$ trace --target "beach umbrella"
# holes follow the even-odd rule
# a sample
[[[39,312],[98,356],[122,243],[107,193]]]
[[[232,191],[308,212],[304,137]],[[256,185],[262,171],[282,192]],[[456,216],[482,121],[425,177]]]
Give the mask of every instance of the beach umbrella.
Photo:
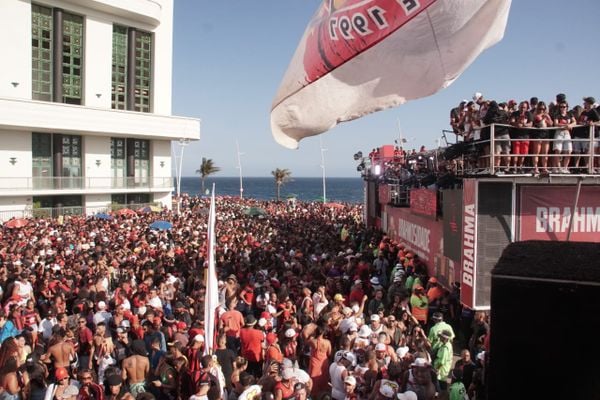
[[[160,207],[152,205],[148,205],[148,206],[143,207],[138,210],[139,213],[146,213],[157,212],[161,212],[162,210]]]
[[[263,216],[267,215],[267,212],[263,209],[259,207],[250,207],[245,210],[244,211],[243,213],[248,216]]]
[[[127,208],[124,208],[119,210],[115,213],[118,215],[134,216],[138,214],[136,212],[132,210]]]
[[[8,228],[20,228],[26,226],[30,222],[26,219],[22,218],[15,218],[17,219],[12,219],[3,224],[5,225],[4,226]]]
[[[150,228],[156,230],[169,230],[172,228],[172,224],[170,222],[162,220],[158,220],[150,224]]]
[[[106,213],[98,213],[94,215],[95,218],[103,220],[112,220],[113,218],[112,216]]]

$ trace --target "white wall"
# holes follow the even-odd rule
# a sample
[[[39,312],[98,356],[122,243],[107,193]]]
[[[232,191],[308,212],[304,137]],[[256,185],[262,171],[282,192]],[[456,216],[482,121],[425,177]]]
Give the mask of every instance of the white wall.
[[[106,137],[90,136],[83,136],[83,169],[84,175],[91,188],[95,187],[102,188],[110,187],[111,181],[111,171],[110,138]],[[96,165],[96,160],[100,160],[100,166]]]
[[[7,185],[1,187],[9,187],[18,188],[18,182],[24,183],[21,179],[14,180],[17,178],[31,178],[32,172],[31,133],[26,131],[20,131],[0,130],[0,177],[5,181],[8,177],[11,181],[15,181],[15,185]],[[17,161],[14,165],[10,163],[10,157],[14,157]]]
[[[86,208],[86,213],[89,215],[94,214],[98,212],[104,212],[106,208],[110,208],[111,200],[111,194],[90,194],[85,196],[84,197],[84,204]]]
[[[113,25],[111,20],[95,15],[88,15],[85,20],[84,74],[84,105],[92,107],[98,107],[111,108],[112,66],[112,39]]]
[[[151,140],[152,150],[151,152],[152,156],[152,162],[151,167],[153,177],[171,177],[171,141],[165,140]],[[160,162],[162,162],[165,164],[161,167]]]
[[[31,6],[28,0],[0,0],[0,50],[3,55],[0,65],[0,97],[11,97],[31,99],[31,82],[32,78],[31,67]],[[11,82],[18,82],[18,86],[14,87]]]
[[[173,24],[173,0],[161,0],[162,7],[161,20],[160,24],[154,31],[154,55],[153,59],[154,63],[153,80],[153,104],[152,109],[154,113],[166,115],[171,115],[172,91]]]
[[[165,193],[154,193],[154,202],[161,204],[161,206],[165,206],[169,209],[172,209],[172,199],[171,194],[172,193],[169,192]]]

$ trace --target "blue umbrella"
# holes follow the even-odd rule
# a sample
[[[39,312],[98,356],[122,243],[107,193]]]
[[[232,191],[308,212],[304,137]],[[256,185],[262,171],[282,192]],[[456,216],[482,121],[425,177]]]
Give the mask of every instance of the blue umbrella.
[[[95,217],[99,219],[106,220],[112,220],[113,218],[112,216],[106,213],[98,213],[94,215],[96,216]]]
[[[168,230],[172,228],[172,224],[170,222],[162,220],[158,220],[149,225],[151,229],[160,230]]]

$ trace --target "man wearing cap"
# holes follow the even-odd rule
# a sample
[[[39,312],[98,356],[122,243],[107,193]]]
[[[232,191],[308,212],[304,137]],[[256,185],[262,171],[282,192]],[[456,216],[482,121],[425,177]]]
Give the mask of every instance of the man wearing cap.
[[[428,299],[424,292],[424,288],[420,285],[415,285],[413,288],[413,293],[410,298],[411,311],[416,320],[425,326],[427,322],[428,312]]]
[[[248,360],[248,364],[247,371],[255,376],[259,376],[262,374],[263,348],[264,335],[262,331],[254,328],[257,321],[253,314],[248,314],[245,319],[245,326],[240,331],[241,355]]]
[[[133,396],[135,396],[146,391],[146,382],[150,369],[150,365],[144,341],[140,340],[134,340],[131,347],[133,355],[123,360],[122,367],[122,379],[128,383],[130,392]]]
[[[432,367],[437,371],[437,378],[439,382],[440,388],[444,392],[447,388],[447,380],[451,372],[453,352],[452,344],[450,340],[452,335],[451,331],[443,330],[438,333],[439,341],[437,342],[435,347],[432,347],[432,353],[435,354],[435,359]]]
[[[428,336],[428,339],[432,347],[436,347],[439,340],[439,333],[443,331],[447,331],[451,333],[450,342],[454,339],[455,335],[452,327],[447,323],[443,320],[443,314],[440,312],[435,312],[432,316],[432,320],[434,324],[430,329]]]
[[[334,362],[330,365],[329,370],[330,381],[332,388],[332,398],[335,400],[344,400],[345,396],[345,389],[344,384],[345,380],[349,375],[348,369],[352,364],[350,356],[347,356],[348,351],[343,351],[341,355],[338,360]]]
[[[121,399],[126,392],[122,384],[123,382],[122,377],[117,374],[111,374],[106,378],[107,390],[108,394],[106,395],[105,400],[117,400]]]
[[[351,375],[348,375],[344,380],[344,389],[345,395],[344,400],[356,400],[358,397],[357,393],[355,393],[356,385],[357,387],[357,382],[355,377]]]

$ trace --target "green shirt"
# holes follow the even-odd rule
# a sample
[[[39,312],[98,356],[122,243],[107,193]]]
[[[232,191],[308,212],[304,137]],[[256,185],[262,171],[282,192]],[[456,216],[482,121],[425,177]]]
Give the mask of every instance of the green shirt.
[[[440,341],[434,349],[433,347],[434,352],[436,356],[433,366],[437,373],[438,380],[445,380],[450,374],[452,366],[452,362],[453,352],[452,345],[450,341],[444,343]]]
[[[444,321],[441,321],[432,326],[430,330],[428,335],[428,339],[430,342],[432,347],[436,347],[435,346],[439,340],[438,334],[443,331],[447,330],[451,332],[451,336],[450,341],[454,340],[455,335],[453,329],[449,324]]]
[[[449,388],[449,400],[468,400],[466,388],[462,382],[454,382]]]

